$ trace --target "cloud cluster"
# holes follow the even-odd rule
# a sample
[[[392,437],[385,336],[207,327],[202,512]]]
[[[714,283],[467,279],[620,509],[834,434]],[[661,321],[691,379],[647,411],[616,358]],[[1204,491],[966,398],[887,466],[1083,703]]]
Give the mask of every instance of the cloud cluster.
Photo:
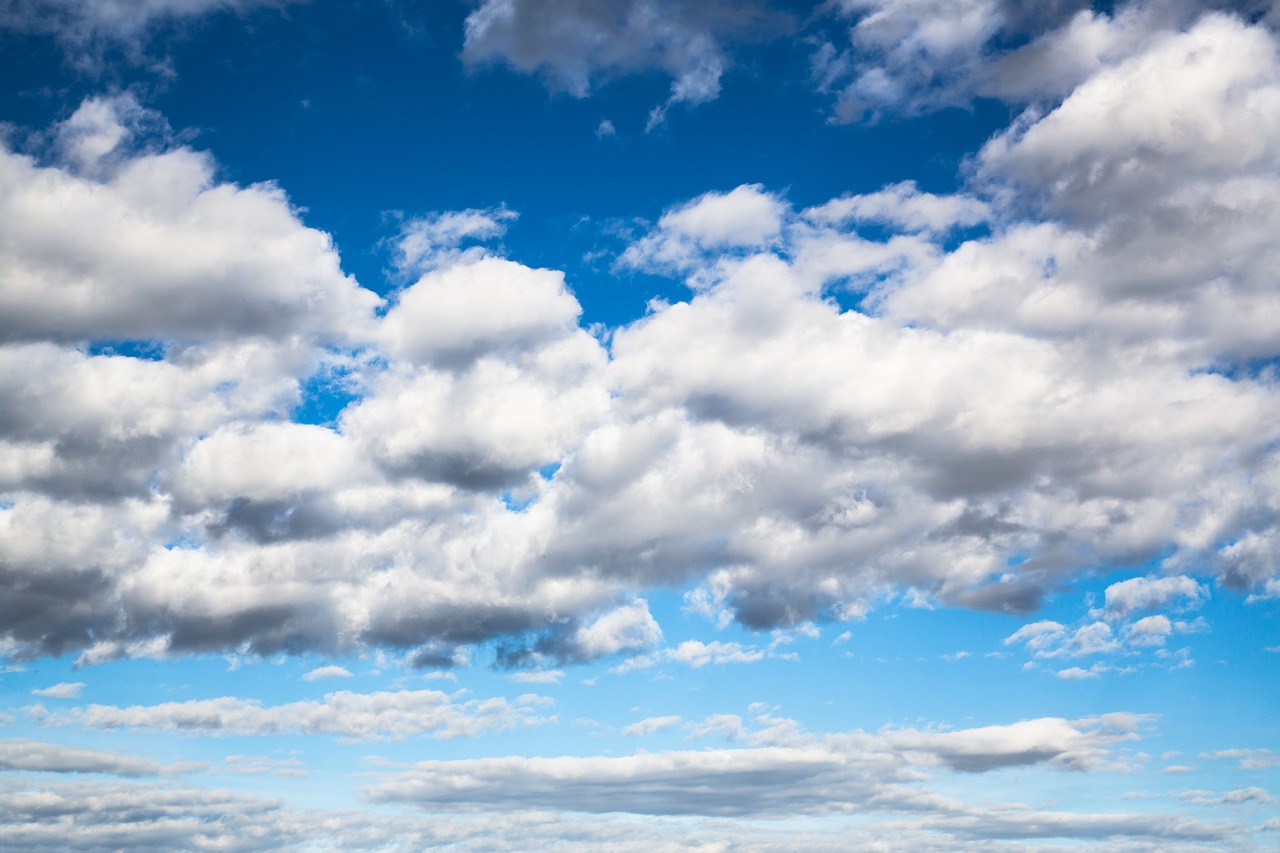
[[[1190,613],[1200,607],[1209,595],[1205,585],[1185,575],[1162,577],[1141,576],[1114,583],[1105,589],[1103,607],[1093,609],[1073,627],[1053,620],[1039,620],[1026,624],[1004,639],[1005,646],[1023,646],[1033,659],[1026,665],[1030,669],[1051,661],[1099,656],[1120,656],[1126,660],[1122,663],[1095,662],[1087,669],[1074,665],[1057,671],[1057,677],[1072,680],[1088,679],[1112,672],[1128,674],[1140,666],[1163,666],[1173,670],[1189,667],[1195,663],[1186,647],[1171,651],[1165,646],[1175,636],[1197,633],[1209,627],[1203,617],[1190,618]],[[1148,613],[1152,610],[1167,610],[1174,618],[1164,613]]]
[[[1271,590],[1280,549],[1280,401],[1270,360],[1280,354],[1274,235],[1280,228],[1280,58],[1266,27],[1212,13],[1094,68],[1053,110],[1028,112],[976,154],[967,190],[944,197],[905,183],[800,209],[759,184],[705,194],[668,210],[617,259],[620,267],[683,277],[691,295],[606,334],[589,333],[565,276],[461,245],[498,235],[512,216],[502,210],[441,214],[407,225],[400,244],[415,279],[385,302],[344,274],[329,237],[305,225],[277,186],[219,183],[211,157],[164,140],[162,120],[128,97],[91,100],[52,133],[44,158],[0,151],[0,581],[0,650],[13,657],[78,652],[81,662],[195,652],[271,653],[393,647],[424,668],[467,660],[466,647],[493,642],[500,664],[523,667],[653,651],[663,634],[641,594],[655,587],[686,588],[695,611],[762,630],[857,616],[890,597],[1029,615],[1051,587],[1088,572],[1141,567],[1142,577],[1115,586],[1095,623],[1058,636],[1062,655],[1158,647],[1180,627],[1156,608],[1203,599],[1206,574],[1240,590]],[[653,653],[689,663],[737,659],[762,650],[703,643]],[[323,425],[295,416],[319,401],[342,409]]]

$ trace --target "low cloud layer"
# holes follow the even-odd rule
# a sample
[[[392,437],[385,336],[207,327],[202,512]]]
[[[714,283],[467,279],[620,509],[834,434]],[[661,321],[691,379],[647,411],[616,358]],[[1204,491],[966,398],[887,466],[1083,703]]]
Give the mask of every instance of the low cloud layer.
[[[268,706],[257,701],[228,697],[125,707],[94,705],[51,711],[39,705],[26,708],[27,717],[44,726],[81,726],[88,729],[157,731],[201,735],[232,735],[327,734],[350,740],[397,740],[417,736],[447,739],[470,736],[485,732],[547,723],[537,696],[524,696],[512,703],[502,698],[468,699],[433,690],[362,693],[347,691],[329,693],[321,701],[304,701]]]
[[[420,762],[407,771],[389,774],[367,792],[374,802],[406,802],[432,809],[460,807],[503,808],[513,806],[589,812],[627,812],[652,815],[769,816],[804,814],[841,814],[922,809],[930,796],[915,784],[926,778],[920,768],[940,766],[964,773],[982,773],[1008,767],[1052,766],[1063,769],[1088,770],[1116,762],[1112,748],[1136,737],[1142,718],[1126,714],[1086,720],[1038,719],[1005,726],[943,732],[891,728],[876,734],[854,733],[819,736],[804,733],[794,721],[761,712],[740,734],[750,745],[741,748],[644,752],[626,756],[534,758],[516,757]],[[633,725],[627,734],[646,735],[676,726],[679,717],[651,718]],[[713,726],[692,727],[694,731],[724,730],[723,718]]]
[[[947,853],[1050,853],[1063,849],[1059,842],[1037,843],[1040,838],[1081,838],[1102,853],[1197,853],[1221,844],[1241,830],[1240,824],[1204,821],[1172,814],[1068,814],[1027,809],[993,810],[961,807],[950,817],[927,817],[923,826],[917,809],[904,821],[890,816],[880,822],[863,817],[853,824],[773,830],[760,824],[722,820],[639,817],[622,814],[578,815],[534,810],[500,813],[453,812],[418,815],[372,810],[321,811],[290,807],[276,800],[222,790],[127,781],[49,784],[39,793],[0,787],[0,807],[6,816],[6,840],[24,850],[58,853],[102,850],[103,842],[145,852],[208,847],[244,853],[273,850],[303,850],[326,844],[353,851],[414,851],[439,848],[494,849],[495,839],[519,838],[522,845],[576,851],[607,849],[632,853],[697,844],[712,849],[727,843],[751,853],[783,853],[793,849],[837,852],[855,844],[894,853],[926,850]],[[933,805],[945,809],[950,803],[935,801]]]

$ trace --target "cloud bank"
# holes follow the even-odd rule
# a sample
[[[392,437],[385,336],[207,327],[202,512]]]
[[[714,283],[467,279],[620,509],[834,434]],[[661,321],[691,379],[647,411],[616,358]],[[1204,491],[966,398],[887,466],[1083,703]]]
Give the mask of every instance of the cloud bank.
[[[0,167],[0,573],[10,593],[0,605],[0,643],[11,658],[75,653],[84,665],[121,656],[401,649],[430,667],[466,659],[465,647],[492,643],[500,664],[518,666],[647,653],[663,638],[641,594],[656,587],[684,590],[712,620],[762,629],[857,617],[892,597],[1030,615],[1054,586],[1098,571],[1140,566],[1143,576],[1111,588],[1098,623],[1070,641],[1081,655],[1121,641],[1152,649],[1178,629],[1144,610],[1202,600],[1207,582],[1262,594],[1276,584],[1279,406],[1274,373],[1280,318],[1273,278],[1280,213],[1280,59],[1267,26],[1211,12],[1090,69],[1053,109],[1031,108],[976,153],[966,190],[942,197],[906,183],[801,209],[761,184],[708,193],[666,210],[617,257],[618,267],[680,277],[690,294],[616,330],[589,332],[566,276],[462,244],[498,236],[514,216],[503,208],[411,220],[400,235],[404,271],[417,277],[385,301],[344,273],[330,238],[305,224],[280,187],[220,182],[211,156],[169,141],[162,119],[128,96],[90,99],[51,133],[40,157],[6,148]],[[295,419],[328,381],[351,401],[327,424]]]

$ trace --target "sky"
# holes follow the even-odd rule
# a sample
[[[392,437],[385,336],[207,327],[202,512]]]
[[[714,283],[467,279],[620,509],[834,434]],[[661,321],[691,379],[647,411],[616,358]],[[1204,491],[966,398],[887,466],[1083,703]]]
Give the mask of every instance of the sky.
[[[1280,850],[1280,4],[1270,2],[935,0],[97,0],[7,0],[0,10],[0,836],[12,851],[843,851],[1176,853]]]

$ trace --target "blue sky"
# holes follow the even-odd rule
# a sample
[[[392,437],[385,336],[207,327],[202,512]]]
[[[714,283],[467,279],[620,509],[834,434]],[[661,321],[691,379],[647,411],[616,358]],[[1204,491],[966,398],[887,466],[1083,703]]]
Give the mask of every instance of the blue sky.
[[[1280,256],[1280,10],[1268,2],[1072,2],[841,0],[821,4],[660,0],[184,0],[19,0],[0,10],[0,699],[0,837],[16,850],[504,850],[1269,851],[1279,843],[1280,386]]]

